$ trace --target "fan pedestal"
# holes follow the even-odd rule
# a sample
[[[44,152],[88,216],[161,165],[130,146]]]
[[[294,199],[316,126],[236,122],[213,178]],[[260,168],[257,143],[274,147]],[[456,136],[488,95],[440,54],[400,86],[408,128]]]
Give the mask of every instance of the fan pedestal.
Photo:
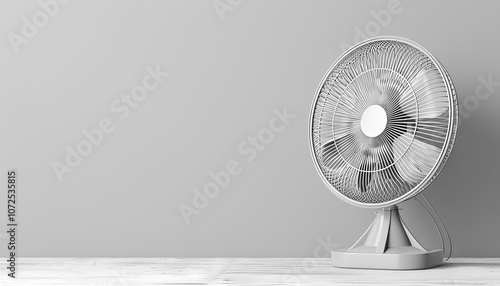
[[[434,267],[443,264],[443,253],[441,249],[432,251],[425,250],[412,235],[401,219],[399,213],[397,206],[385,208],[377,212],[375,220],[359,240],[350,249],[339,249],[331,252],[332,265],[336,267],[347,268],[391,269],[398,270],[403,270],[422,269]]]

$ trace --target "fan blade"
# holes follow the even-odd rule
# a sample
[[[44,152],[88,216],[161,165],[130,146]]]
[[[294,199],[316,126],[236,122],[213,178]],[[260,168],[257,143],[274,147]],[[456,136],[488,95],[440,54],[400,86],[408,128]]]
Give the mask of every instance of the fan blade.
[[[433,145],[423,142],[415,137],[412,142],[412,135],[408,132],[395,139],[393,147],[395,156],[400,159],[396,161],[395,165],[399,175],[406,181],[412,184],[416,184],[422,180],[431,170],[434,165],[435,161],[439,156],[441,149]],[[403,146],[407,146],[411,141],[411,145],[405,153]]]
[[[446,88],[442,80],[441,74],[437,68],[421,69],[414,78],[410,82],[411,87],[418,101],[418,114],[419,118],[434,118],[439,116],[448,111],[448,96]]]
[[[414,95],[413,90],[409,85],[400,95],[399,101],[397,105],[399,108],[400,112],[404,113],[406,115],[411,117],[412,118],[416,118],[417,115],[415,107],[415,99]],[[395,114],[399,115],[398,113]]]
[[[373,172],[367,172],[359,171],[358,176],[357,183],[358,187],[361,191],[362,192],[366,192],[369,184],[370,184],[371,181],[373,176]],[[365,160],[362,164],[362,167],[361,165],[360,170],[364,170],[369,169],[371,168],[368,168],[368,164]]]
[[[433,146],[437,148],[441,149],[444,143],[448,129],[448,124],[447,120],[444,116],[440,116],[432,119],[423,119],[419,120],[417,128],[415,134],[415,138],[420,141]]]
[[[355,139],[353,134],[348,134],[337,139],[333,139],[328,142],[322,146],[321,158],[323,163],[322,166],[327,167],[325,168],[332,169],[337,168],[342,165],[343,165],[343,161],[341,155],[339,154],[339,150],[345,150],[348,146],[352,146],[352,143]]]

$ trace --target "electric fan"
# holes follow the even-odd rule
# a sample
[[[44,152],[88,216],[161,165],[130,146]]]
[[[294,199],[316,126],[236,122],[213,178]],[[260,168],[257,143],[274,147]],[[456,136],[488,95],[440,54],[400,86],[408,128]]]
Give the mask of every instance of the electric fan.
[[[352,247],[332,251],[332,264],[336,267],[386,269],[420,269],[433,267],[443,263],[443,250],[428,251],[417,241],[400,218],[397,204],[414,197],[427,187],[436,178],[450,154],[456,135],[458,115],[457,99],[452,81],[442,64],[424,48],[415,42],[397,37],[379,37],[364,41],[347,50],[329,69],[317,90],[310,113],[309,136],[311,153],[318,173],[330,190],[341,199],[355,206],[380,209],[370,227]]]

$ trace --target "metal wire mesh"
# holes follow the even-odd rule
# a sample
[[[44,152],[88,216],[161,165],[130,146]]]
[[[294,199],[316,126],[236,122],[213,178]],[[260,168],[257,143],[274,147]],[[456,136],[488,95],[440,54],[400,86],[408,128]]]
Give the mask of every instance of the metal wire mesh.
[[[312,145],[316,162],[323,176],[333,189],[353,201],[365,204],[383,203],[395,200],[406,194],[420,190],[433,180],[445,162],[451,148],[456,130],[456,98],[452,84],[447,75],[443,77],[444,68],[440,66],[421,50],[407,43],[395,40],[378,40],[362,45],[346,54],[331,70],[325,79],[316,98],[312,113]],[[364,111],[371,105],[380,105],[387,113],[387,126],[381,134],[375,137],[369,137],[362,132],[360,120]]]

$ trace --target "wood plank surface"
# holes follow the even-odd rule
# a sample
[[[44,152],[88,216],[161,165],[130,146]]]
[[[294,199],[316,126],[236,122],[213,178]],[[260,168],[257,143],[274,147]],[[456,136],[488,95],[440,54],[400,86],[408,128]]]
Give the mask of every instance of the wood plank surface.
[[[3,267],[0,278],[0,285],[131,285],[327,285],[500,285],[500,258],[454,258],[442,266],[431,269],[411,271],[394,271],[342,269],[332,267],[328,258],[303,258],[19,258],[16,273],[17,279],[7,278],[7,270]]]

